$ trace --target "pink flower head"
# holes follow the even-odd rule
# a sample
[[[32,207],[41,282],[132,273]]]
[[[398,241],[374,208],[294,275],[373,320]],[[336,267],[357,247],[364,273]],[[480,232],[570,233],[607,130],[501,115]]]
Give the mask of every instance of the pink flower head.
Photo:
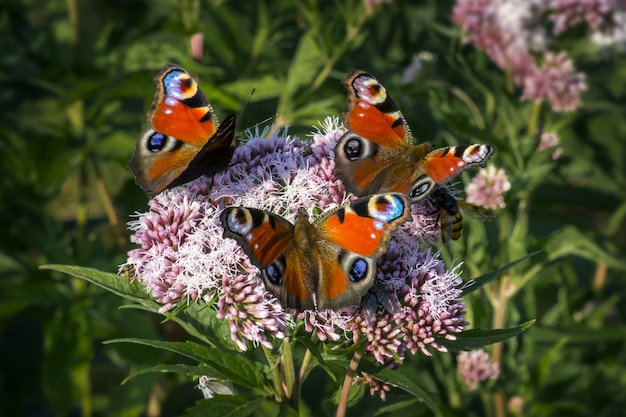
[[[554,24],[553,32],[556,35],[560,34],[570,28],[585,22],[593,29],[598,29],[601,25],[606,17],[612,10],[614,6],[612,0],[551,0],[546,2],[546,6],[550,11],[550,19]]]
[[[295,312],[283,309],[278,300],[265,289],[257,269],[234,240],[224,238],[219,216],[224,206],[245,206],[268,210],[293,221],[302,207],[310,214],[324,212],[350,200],[341,182],[332,175],[334,164],[333,148],[344,131],[338,119],[328,118],[307,142],[280,132],[265,140],[268,132],[248,132],[248,141],[236,150],[229,168],[211,178],[202,177],[186,185],[162,193],[150,201],[150,211],[137,216],[129,225],[133,231],[132,241],[141,246],[129,252],[128,265],[135,267],[137,278],[167,311],[181,302],[212,302],[219,318],[227,321],[233,341],[240,350],[247,350],[250,344],[271,347],[274,339],[285,337],[297,321],[303,322],[305,330],[328,342],[347,343],[367,338],[367,350],[376,360],[389,366],[398,366],[406,351],[430,354],[429,349],[446,350],[434,336],[450,339],[465,326],[463,303],[458,301],[460,280],[456,272],[446,270],[438,255],[420,247],[421,243],[438,241],[439,233],[425,202],[412,206],[413,221],[405,223],[396,231],[386,253],[379,259],[375,301],[386,308],[375,308],[366,317],[360,306],[332,310]]]
[[[502,168],[496,169],[494,165],[490,165],[486,168],[481,168],[478,173],[467,186],[465,190],[467,196],[466,201],[471,204],[493,209],[506,207],[503,195],[506,191],[510,190],[511,185],[505,172]]]
[[[190,46],[191,56],[198,62],[202,60],[203,54],[203,50],[204,34],[201,32],[193,34],[190,38]]]
[[[479,382],[489,379],[497,379],[500,373],[498,364],[491,362],[488,354],[482,349],[466,352],[462,352],[457,356],[459,378],[466,384],[471,391],[476,390],[478,387]]]
[[[361,372],[361,376],[355,378],[353,383],[360,383],[366,387],[369,387],[370,395],[378,395],[384,402],[386,399],[386,393],[391,390],[391,386],[390,386],[375,378],[365,372]]]
[[[549,52],[545,54],[543,65],[524,79],[524,91],[522,99],[531,100],[538,102],[542,102],[546,97],[554,111],[572,111],[580,106],[580,94],[587,89],[585,73],[574,73],[573,63],[567,56],[567,52],[562,52],[555,54]]]
[[[567,28],[584,20],[593,28],[598,27],[610,8],[607,6],[611,0],[535,0],[527,1],[505,0],[457,0],[451,19],[460,26],[467,34],[465,41],[484,51],[497,66],[508,73],[515,84],[523,88],[522,100],[530,100],[540,103],[547,100],[554,111],[574,111],[580,106],[580,94],[586,90],[585,73],[575,73],[573,64],[565,52],[552,53],[546,51],[547,39],[545,30],[541,24],[541,13],[549,12],[555,26],[554,31],[557,35]],[[543,53],[543,65],[539,67],[530,51],[538,51]]]
[[[562,149],[558,146],[560,142],[558,134],[554,132],[543,132],[540,138],[540,142],[537,148],[538,151],[542,151],[547,149],[554,148],[552,155],[552,159],[555,160],[560,156]]]

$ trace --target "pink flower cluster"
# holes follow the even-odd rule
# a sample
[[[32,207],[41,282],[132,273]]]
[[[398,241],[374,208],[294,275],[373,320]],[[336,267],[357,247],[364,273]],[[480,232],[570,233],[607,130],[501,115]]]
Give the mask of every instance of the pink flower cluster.
[[[466,196],[466,201],[471,204],[492,209],[501,208],[505,208],[504,193],[511,189],[511,185],[505,172],[502,168],[496,169],[494,165],[490,165],[486,168],[481,168],[478,173],[465,188]]]
[[[497,379],[500,373],[499,366],[498,364],[491,361],[488,354],[482,349],[465,352],[461,352],[457,358],[459,378],[466,384],[471,391],[478,389],[479,382],[489,379]]]
[[[284,309],[273,295],[266,291],[257,269],[234,240],[224,238],[219,216],[223,207],[234,205],[260,208],[273,212],[293,221],[300,208],[305,207],[309,214],[324,212],[350,200],[340,180],[333,176],[334,162],[333,148],[344,131],[338,119],[330,118],[306,142],[282,133],[263,140],[268,131],[249,133],[248,141],[236,150],[231,166],[225,171],[210,178],[200,178],[186,185],[162,193],[150,201],[150,211],[138,215],[129,225],[134,233],[131,240],[140,246],[129,252],[127,265],[135,267],[137,278],[162,305],[163,312],[182,302],[211,302],[219,318],[227,321],[233,341],[240,351],[248,349],[250,344],[271,347],[274,339],[287,336],[297,321],[302,322],[306,331],[316,335],[320,340],[345,344],[367,339],[366,353],[380,363],[394,368],[400,365],[407,352],[431,355],[430,349],[446,351],[440,340],[451,339],[466,326],[464,303],[459,301],[461,281],[457,269],[447,270],[438,254],[419,245],[439,241],[439,231],[426,202],[412,206],[413,220],[402,225],[396,230],[385,254],[379,259],[377,283],[361,305],[335,310],[296,312]],[[388,389],[363,376],[373,391],[383,396]]]
[[[541,103],[547,100],[553,110],[559,112],[575,111],[581,104],[580,96],[587,88],[584,74],[575,72],[575,67],[565,51],[551,52],[547,50],[548,32],[541,18],[546,15],[553,24],[551,36],[557,36],[574,26],[585,23],[591,28],[597,31],[610,29],[611,25],[603,23],[617,20],[620,16],[615,7],[619,0],[532,0],[526,1],[504,0],[457,0],[451,19],[467,33],[465,41],[484,51],[497,66],[508,73],[515,84],[523,89],[522,99]],[[535,54],[541,55],[538,65]]]

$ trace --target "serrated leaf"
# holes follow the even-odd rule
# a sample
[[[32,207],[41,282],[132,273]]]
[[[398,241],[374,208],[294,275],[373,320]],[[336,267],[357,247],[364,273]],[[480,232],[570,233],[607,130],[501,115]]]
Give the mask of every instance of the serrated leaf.
[[[125,339],[116,339],[105,342],[108,343],[132,343],[144,345],[173,352],[189,358],[214,369],[218,377],[240,385],[261,389],[265,387],[267,380],[264,378],[269,372],[266,366],[254,362],[240,355],[211,348],[189,341],[185,342],[167,342],[156,340],[151,340],[131,338]]]
[[[457,340],[450,340],[436,337],[437,341],[453,352],[472,350],[483,346],[503,341],[516,336],[522,333],[532,326],[536,320],[530,320],[517,326],[504,329],[491,329],[487,330],[479,329],[470,329],[456,334]]]
[[[461,297],[462,297],[472,292],[477,290],[490,282],[499,276],[507,270],[531,257],[543,251],[540,250],[531,253],[498,269],[494,271],[484,274],[468,282],[464,288],[463,288]],[[469,282],[473,283],[469,286]]]

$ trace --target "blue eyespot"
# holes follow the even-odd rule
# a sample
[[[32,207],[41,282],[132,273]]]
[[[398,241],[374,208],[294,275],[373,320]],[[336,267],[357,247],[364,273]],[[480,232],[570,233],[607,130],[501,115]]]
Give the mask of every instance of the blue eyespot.
[[[349,274],[349,279],[353,282],[358,282],[365,278],[367,274],[368,268],[367,262],[361,258],[357,258],[353,263],[350,269]]]
[[[265,275],[268,280],[272,283],[276,285],[282,285],[283,281],[282,271],[279,264],[275,263],[270,265],[265,269]]]
[[[157,132],[151,135],[147,142],[148,150],[154,153],[157,153],[163,150],[167,142],[167,137],[161,133]]]
[[[372,215],[375,219],[386,222],[392,221],[402,216],[406,207],[405,201],[396,195],[390,194],[388,195],[380,195],[375,202],[376,212]]]

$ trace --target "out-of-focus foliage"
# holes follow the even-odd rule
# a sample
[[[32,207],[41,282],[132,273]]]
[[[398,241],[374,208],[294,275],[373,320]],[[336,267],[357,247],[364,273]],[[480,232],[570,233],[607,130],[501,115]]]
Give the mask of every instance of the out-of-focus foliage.
[[[127,337],[178,342],[189,339],[180,326],[140,309],[118,309],[125,301],[81,279],[37,268],[47,263],[81,265],[115,273],[130,246],[125,224],[134,211],[146,210],[146,200],[127,167],[138,134],[145,126],[145,113],[154,93],[153,77],[168,61],[182,65],[196,76],[220,117],[246,109],[240,117],[239,130],[264,122],[291,126],[290,132],[305,135],[317,121],[342,112],[346,94],[339,82],[355,68],[363,68],[378,76],[401,108],[418,140],[447,144],[484,141],[498,148],[492,162],[505,169],[512,183],[505,208],[489,223],[466,220],[463,238],[443,249],[446,259],[461,258],[469,278],[497,269],[538,249],[543,252],[466,297],[472,328],[501,328],[536,319],[533,329],[496,347],[495,359],[501,364],[500,380],[471,393],[458,381],[453,354],[436,354],[434,358],[416,357],[401,367],[407,378],[430,394],[443,415],[493,415],[499,403],[509,404],[509,415],[541,415],[619,416],[626,407],[626,312],[624,308],[626,259],[626,54],[617,50],[598,50],[577,30],[559,41],[586,75],[588,87],[581,108],[571,113],[554,113],[544,106],[533,116],[534,107],[508,86],[506,76],[481,52],[463,44],[461,33],[450,21],[453,1],[397,1],[373,6],[361,1],[292,1],[4,0],[0,7],[0,215],[5,221],[0,233],[0,415],[165,416],[180,415],[202,398],[190,376],[148,372],[119,385],[127,375],[149,366],[182,364],[174,353],[130,344],[101,344],[104,340]],[[384,402],[367,394],[348,411],[352,415],[432,415],[428,407],[403,390],[393,390]],[[313,415],[333,414],[332,394],[337,388],[317,369],[302,387],[302,400]],[[527,129],[530,118],[537,116],[539,129],[559,132],[562,154],[554,161],[548,151],[536,152],[538,137]],[[410,84],[401,83],[402,73],[421,52],[422,66]],[[195,32],[204,34],[202,58],[193,59],[188,41]],[[276,415],[276,408],[264,404],[254,415]],[[224,410],[241,406],[224,400]]]

